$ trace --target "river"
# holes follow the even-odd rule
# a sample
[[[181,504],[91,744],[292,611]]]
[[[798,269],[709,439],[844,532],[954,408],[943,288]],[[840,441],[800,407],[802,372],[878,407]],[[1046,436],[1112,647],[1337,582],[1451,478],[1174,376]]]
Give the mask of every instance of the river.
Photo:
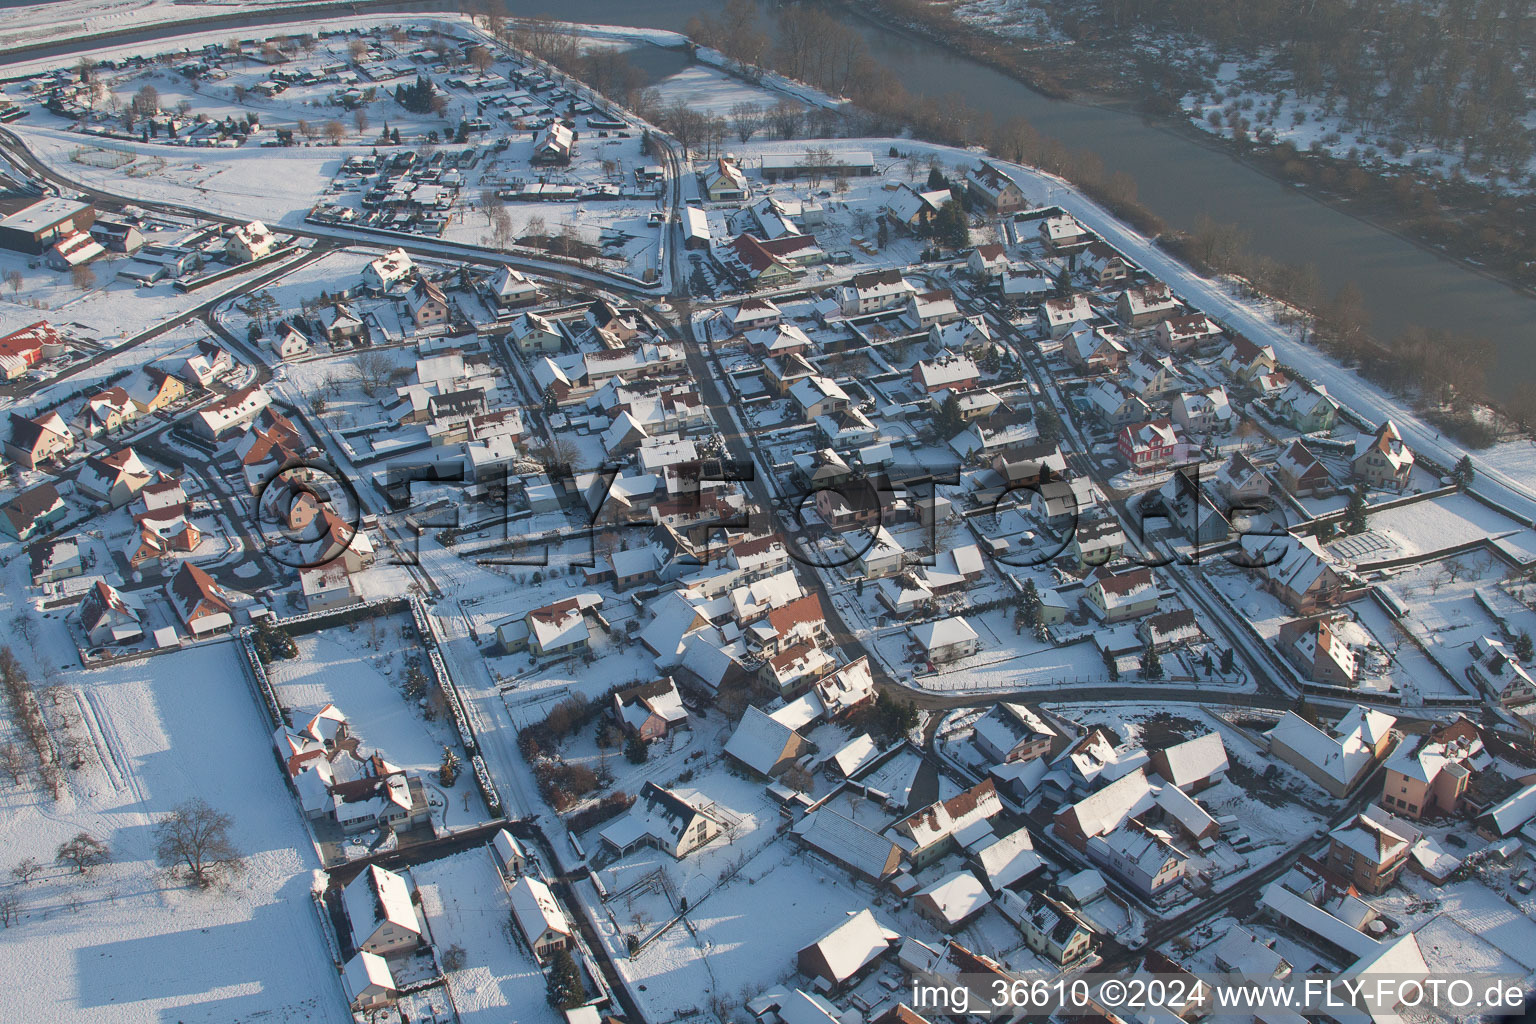
[[[941,97],[959,93],[975,106],[1000,118],[1021,115],[1043,132],[1074,148],[1098,153],[1108,171],[1124,171],[1136,180],[1140,200],[1171,226],[1189,229],[1201,213],[1243,226],[1255,251],[1280,262],[1315,264],[1328,291],[1352,280],[1363,293],[1373,331],[1388,339],[1412,325],[1483,335],[1494,342],[1498,356],[1488,378],[1492,394],[1507,398],[1536,383],[1536,299],[1278,181],[1190,133],[1123,110],[1047,98],[1006,75],[934,43],[880,26],[832,6],[831,11],[860,31],[874,57],[899,72],[911,93]],[[692,15],[720,10],[715,0],[509,0],[513,16],[545,15],[562,20],[683,30]]]

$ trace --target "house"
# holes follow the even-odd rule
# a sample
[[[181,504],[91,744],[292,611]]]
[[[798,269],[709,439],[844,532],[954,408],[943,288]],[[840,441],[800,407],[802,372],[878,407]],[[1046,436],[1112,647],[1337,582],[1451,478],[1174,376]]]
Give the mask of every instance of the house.
[[[1125,362],[1125,372],[1128,383],[1143,395],[1157,397],[1178,389],[1182,386],[1181,376],[1171,357],[1143,351],[1135,354]]]
[[[1325,386],[1301,380],[1293,380],[1273,401],[1274,406],[1293,428],[1303,433],[1312,433],[1332,430],[1337,421],[1340,404],[1329,395]]]
[[[1358,669],[1356,653],[1342,635],[1350,622],[1347,616],[1325,614],[1285,622],[1281,626],[1277,644],[1282,652],[1307,681],[1325,685],[1352,687],[1357,683]]]
[[[200,387],[207,388],[213,381],[235,369],[237,364],[232,354],[226,349],[211,340],[205,339],[198,342],[197,351],[185,360],[183,366],[186,377]]]
[[[1176,832],[1195,844],[1219,835],[1220,825],[1192,799],[1175,785],[1154,783],[1142,768],[1137,768],[1056,812],[1053,828],[1059,836],[1147,898],[1157,898],[1184,879],[1188,857],[1169,841]]]
[[[172,579],[167,583],[166,590],[171,602],[183,624],[197,637],[229,629],[233,626],[233,609],[227,594],[204,570],[189,562],[182,562]]]
[[[912,367],[912,379],[929,394],[947,390],[957,393],[972,390],[980,385],[980,371],[975,361],[968,357],[943,350],[930,360],[921,360]]]
[[[647,780],[635,801],[624,815],[599,833],[602,843],[617,856],[622,856],[642,846],[653,846],[680,860],[715,839],[725,829],[725,822],[708,804],[696,798],[687,797]]]
[[[499,309],[515,308],[537,302],[543,296],[537,285],[520,272],[508,266],[501,266],[491,277],[486,286],[486,290]]]
[[[738,305],[724,311],[721,315],[728,330],[734,335],[742,334],[750,330],[774,326],[782,322],[783,318],[782,310],[768,298],[748,298],[742,300]]]
[[[104,581],[98,580],[86,594],[77,607],[77,613],[80,624],[91,646],[96,647],[133,642],[143,638],[140,609],[128,602],[117,589]]]
[[[1230,764],[1220,733],[1211,732],[1155,751],[1149,756],[1148,765],[1159,777],[1188,794],[1195,794],[1225,779]]]
[[[1069,214],[1062,213],[1046,217],[1040,221],[1039,232],[1041,238],[1048,250],[1056,252],[1061,252],[1081,247],[1093,240],[1093,236]]]
[[[1129,262],[1118,252],[1103,242],[1094,242],[1087,247],[1078,258],[1078,269],[1087,276],[1094,287],[1102,287],[1126,280],[1130,275],[1132,268]]]
[[[47,321],[39,321],[0,337],[0,378],[10,380],[21,376],[41,360],[64,350],[65,343],[56,328]]]
[[[223,440],[233,433],[242,432],[262,413],[271,405],[271,397],[261,384],[253,384],[207,404],[198,410],[192,424],[194,432],[203,437],[213,441]]]
[[[1067,333],[1062,342],[1062,351],[1068,363],[1083,374],[1118,373],[1124,366],[1128,350],[1119,339],[1101,329],[1088,327],[1084,324],[1078,324]]]
[[[1329,832],[1329,846],[1324,863],[1327,869],[1344,878],[1357,890],[1372,894],[1380,893],[1391,885],[1408,862],[1411,843],[1368,813],[1360,813],[1353,820]]]
[[[1243,549],[1243,559],[1260,574],[1264,588],[1276,596],[1299,615],[1309,615],[1342,602],[1346,595],[1343,578],[1313,536],[1244,534],[1240,539]]]
[[[852,403],[848,394],[832,379],[817,374],[797,381],[789,390],[789,395],[800,407],[805,418],[810,421],[823,416],[829,416],[848,409]]]
[[[1351,464],[1354,477],[1372,488],[1392,487],[1402,492],[1408,485],[1414,464],[1414,452],[1406,445],[1392,420],[1385,420],[1372,438],[1357,441]]]
[[[995,896],[1044,870],[1047,862],[1034,850],[1033,840],[1027,828],[1021,827],[1006,836],[999,837],[974,851],[968,863]]]
[[[408,295],[406,303],[411,319],[418,330],[426,329],[446,324],[449,314],[448,302],[442,290],[436,284],[418,275]]]
[[[1068,480],[1054,479],[1043,482],[1031,488],[1030,503],[1031,514],[1043,522],[1046,527],[1059,535],[1074,529],[1082,516],[1096,506],[1101,496],[1090,478],[1082,476]]]
[[[350,304],[338,301],[326,306],[311,317],[311,321],[326,340],[334,346],[366,337],[366,325]]]
[[[1161,350],[1174,354],[1181,354],[1200,348],[1221,335],[1221,328],[1209,317],[1201,312],[1187,315],[1168,318],[1160,322],[1155,329],[1155,342]]]
[[[906,320],[917,329],[927,329],[955,321],[962,318],[951,289],[938,289],[926,292],[916,293],[908,297],[905,312]]]
[[[150,366],[144,368],[141,374],[127,388],[133,401],[142,408],[145,414],[164,410],[187,395],[187,384],[177,376],[159,367]]]
[[[918,191],[902,182],[890,195],[884,206],[883,213],[887,220],[896,228],[919,234],[924,232],[944,205],[952,201],[951,193],[948,188],[930,191]]]
[[[1152,615],[1140,620],[1137,626],[1137,636],[1160,653],[1179,647],[1190,645],[1205,637],[1193,612],[1186,608],[1176,608],[1168,611]]]
[[[397,248],[370,261],[362,270],[362,281],[364,286],[371,291],[380,294],[386,293],[398,283],[409,280],[415,270],[414,262],[408,253],[402,248]]]
[[[986,779],[971,788],[947,800],[939,800],[895,823],[890,829],[894,840],[902,847],[913,870],[919,870],[959,846],[969,845],[991,833],[989,821],[1004,811],[1001,800],[992,779]]]
[[[1270,753],[1296,768],[1336,798],[1345,796],[1367,777],[1390,748],[1396,717],[1357,705],[1334,726],[1326,729],[1313,725],[1289,710],[1266,735]]]
[[[1503,642],[1492,637],[1482,636],[1471,647],[1472,659],[1466,671],[1466,678],[1480,689],[1495,697],[1506,707],[1512,707],[1536,701],[1536,681]]]
[[[914,626],[910,630],[926,661],[933,665],[943,664],[970,656],[979,650],[979,636],[963,617],[956,616]]]
[[[530,652],[537,657],[561,657],[571,655],[587,649],[590,641],[590,631],[586,621],[584,601],[579,596],[565,599],[529,612],[524,618],[527,628],[527,642]]]
[[[1080,521],[1073,531],[1071,549],[1079,569],[1101,566],[1121,556],[1127,544],[1127,539],[1117,520],[1107,518]]]
[[[1218,386],[1204,390],[1182,393],[1174,398],[1172,404],[1172,421],[1187,434],[1202,436],[1224,434],[1232,430],[1236,417],[1224,387]]]
[[[67,537],[38,543],[28,547],[32,584],[37,586],[83,575],[85,567],[81,555],[79,538]]]
[[[769,357],[779,357],[804,354],[814,348],[811,340],[800,327],[791,324],[778,323],[746,332],[745,337],[749,351],[755,355]]]
[[[57,411],[50,411],[27,419],[14,412],[10,414],[10,435],[5,445],[5,454],[10,460],[27,469],[32,469],[73,449],[77,439]]]
[[[981,280],[989,280],[1007,269],[1008,263],[1005,246],[994,243],[987,243],[974,247],[967,258],[967,268],[972,275]]]
[[[1123,427],[1149,420],[1153,414],[1152,408],[1140,394],[1114,380],[1106,378],[1096,381],[1088,390],[1085,397],[1095,418],[1103,425],[1118,430]]]
[[[144,487],[154,480],[154,474],[140,459],[132,447],[127,447],[108,455],[87,457],[76,480],[76,490],[88,497],[106,502],[113,508],[119,508],[132,502]]]
[[[356,598],[351,576],[341,563],[333,563],[322,566],[310,566],[299,569],[300,585],[306,611],[313,612],[342,606],[352,603]]]
[[[1252,932],[1239,925],[1233,925],[1215,945],[1213,956],[1214,964],[1220,970],[1245,979],[1282,979],[1289,976],[1293,967],[1284,957],[1273,948],[1275,940],[1262,940]],[[1270,1024],[1270,1019],[1266,1013],[1264,1021]],[[1272,1024],[1284,1024],[1278,1020]]]
[[[1151,569],[1144,565],[1117,572],[1101,567],[1095,571],[1084,590],[1084,597],[1099,618],[1106,622],[1119,622],[1150,614],[1158,609],[1159,593]]]
[[[761,159],[760,172],[764,180],[771,182],[798,177],[838,178],[856,176],[872,176],[876,170],[874,155],[868,151],[840,150],[836,151],[805,150],[797,152],[790,151],[765,154]],[[822,153],[826,153],[828,158],[823,158]]]
[[[343,888],[341,901],[352,929],[352,947],[357,950],[382,956],[388,954],[413,950],[423,942],[424,932],[412,898],[410,886],[402,875],[375,865],[370,865]]]
[[[569,922],[549,888],[543,881],[528,874],[523,874],[510,886],[509,893],[514,921],[528,948],[540,964],[547,963],[557,952],[569,948],[573,940],[573,933]]]
[[[1474,771],[1474,760],[1484,755],[1483,745],[1475,730],[1458,731],[1453,728],[1428,735],[1408,738],[1396,748],[1385,764],[1386,773],[1380,802],[1389,812],[1416,821],[1427,817],[1456,815],[1459,811]]]
[[[876,694],[873,676],[866,656],[861,656],[829,675],[824,676],[812,684],[812,690],[821,704],[827,719],[834,720],[875,700]]]
[[[1158,506],[1188,543],[1197,547],[1218,544],[1227,540],[1231,532],[1231,524],[1226,516],[1187,468],[1181,467],[1153,494],[1146,499],[1147,504]]]
[[[1065,904],[1040,892],[1030,893],[1027,897],[1007,891],[999,897],[998,908],[1018,929],[1029,949],[1062,967],[1073,962],[1088,952],[1093,936],[1092,930]]]
[[[271,343],[274,352],[281,359],[288,360],[307,353],[311,347],[308,337],[291,324],[283,323],[277,329]]]
[[[559,352],[564,345],[565,337],[557,322],[536,312],[525,312],[513,323],[510,333],[519,350],[525,353],[536,352],[542,353]]]
[[[794,281],[796,273],[790,263],[768,249],[764,243],[750,234],[744,233],[737,236],[715,253],[718,260],[727,270],[752,288],[768,288],[784,286]]]
[[[266,258],[273,250],[276,244],[276,239],[272,232],[260,221],[253,221],[245,225],[234,228],[228,235],[225,245],[226,258],[233,263],[247,263]]]
[[[1053,338],[1061,338],[1080,324],[1085,324],[1093,318],[1094,314],[1087,295],[1080,293],[1074,293],[1067,296],[1047,299],[1040,303],[1039,314],[1040,327]]]
[[[1274,373],[1279,365],[1273,347],[1268,345],[1260,346],[1241,335],[1233,335],[1230,342],[1221,355],[1221,366],[1241,383],[1250,384],[1261,376]]]
[[[1131,468],[1140,473],[1150,472],[1163,468],[1176,459],[1183,442],[1178,431],[1169,419],[1163,418],[1122,428],[1118,436],[1118,448],[1121,456]]]
[[[1146,328],[1170,317],[1181,308],[1181,303],[1174,297],[1166,284],[1156,282],[1142,286],[1126,288],[1116,300],[1116,319],[1133,329]]]
[[[1218,471],[1213,479],[1213,487],[1230,509],[1256,509],[1269,500],[1270,484],[1268,479],[1243,452],[1234,452]]]
[[[881,882],[897,873],[901,866],[902,850],[890,837],[882,835],[847,817],[829,805],[824,804],[803,817],[793,825],[791,831],[798,842],[830,861],[871,882]]]
[[[774,777],[781,773],[797,759],[812,749],[807,741],[798,732],[755,707],[749,705],[724,748],[725,754],[741,765],[763,776]]]
[[[25,542],[36,536],[46,534],[65,518],[68,509],[53,483],[48,482],[21,492],[0,508],[0,531],[20,542]]]
[[[619,691],[613,695],[613,714],[625,733],[648,742],[666,736],[671,730],[685,726],[689,719],[673,677],[667,676],[659,680]]]
[[[1313,497],[1332,491],[1332,479],[1327,469],[1301,440],[1294,440],[1276,461],[1275,470],[1277,481],[1286,491],[1298,498]]]
[[[1006,266],[997,277],[997,285],[1000,297],[1006,302],[1028,304],[1051,292],[1055,287],[1055,282],[1042,271],[1031,268],[1017,270]]]
[[[108,251],[117,253],[132,254],[142,248],[146,241],[143,235],[134,225],[116,221],[97,220],[90,228],[89,234]]]
[[[731,159],[722,156],[706,172],[700,175],[702,190],[711,202],[743,202],[749,197],[751,190],[749,181],[738,165]]]
[[[867,907],[849,915],[848,919],[814,942],[802,948],[797,955],[797,967],[800,973],[817,981],[817,987],[826,992],[838,991],[861,978],[891,953],[902,938],[900,933],[882,925]]]
[[[553,120],[534,138],[533,149],[528,162],[534,165],[568,165],[571,159],[575,140],[575,132],[558,120]]]
[[[895,269],[862,273],[854,276],[849,283],[838,290],[838,297],[841,310],[846,317],[901,308],[916,291],[915,287],[903,277],[900,271]]]
[[[1521,830],[1536,816],[1536,782],[1524,786],[1476,819],[1477,834],[1489,839],[1498,839],[1508,837]]]
[[[527,857],[523,846],[506,828],[500,828],[493,837],[492,847],[500,863],[504,876],[510,881],[523,874],[527,867]]]
[[[971,871],[958,871],[920,890],[913,899],[913,908],[917,914],[945,932],[953,932],[963,926],[993,902],[992,898],[981,881]]]
[[[1002,215],[1024,210],[1028,201],[1018,186],[1006,172],[989,161],[984,160],[976,167],[968,170],[965,177],[965,188],[969,195],[994,214]]]
[[[68,270],[83,265],[104,254],[106,250],[92,235],[84,232],[75,232],[60,239],[50,246],[44,256],[45,263],[51,268],[57,270]]]
[[[1047,754],[1059,734],[1038,715],[1022,703],[998,702],[975,723],[972,740],[973,746],[993,765],[1032,760]]]
[[[352,1010],[362,1012],[391,1003],[400,995],[387,960],[375,953],[364,950],[357,953],[343,966],[342,981]]]

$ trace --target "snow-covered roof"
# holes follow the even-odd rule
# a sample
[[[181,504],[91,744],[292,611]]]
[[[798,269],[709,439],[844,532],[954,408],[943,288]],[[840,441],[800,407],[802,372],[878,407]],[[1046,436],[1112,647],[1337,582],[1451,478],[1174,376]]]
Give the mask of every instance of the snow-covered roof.
[[[978,634],[963,617],[956,616],[919,625],[912,628],[912,635],[923,649],[930,652],[954,645],[977,640]]]
[[[840,863],[848,865],[871,877],[881,878],[892,861],[892,854],[896,847],[892,840],[873,831],[827,806],[823,806],[808,814],[793,826],[793,830],[802,841]]]
[[[420,935],[422,929],[411,900],[410,889],[402,875],[371,864],[367,869],[355,878],[343,889],[343,902],[353,929],[355,945],[368,939],[381,924],[387,923]]]
[[[1219,733],[1212,732],[1169,747],[1162,751],[1161,756],[1167,770],[1160,772],[1168,782],[1181,789],[1226,771],[1229,767],[1228,756]]]
[[[991,897],[982,882],[970,871],[958,871],[922,889],[917,898],[930,904],[947,925],[952,926],[959,923],[991,902]]]
[[[834,982],[841,983],[856,974],[867,965],[887,952],[902,937],[899,933],[881,924],[866,907],[851,915],[847,920],[801,951],[802,956],[808,951],[814,951],[826,965]]]
[[[725,752],[759,773],[766,774],[777,764],[794,734],[791,727],[769,716],[756,707],[748,706],[736,728],[725,746]]]
[[[1044,866],[1044,861],[1034,849],[1032,839],[1026,828],[1021,827],[1015,832],[997,839],[977,852],[976,857],[977,865],[994,891],[1011,885]]]
[[[1340,784],[1349,784],[1372,761],[1375,745],[1397,722],[1394,716],[1357,705],[1329,732],[1325,732],[1289,710],[1266,735],[1272,743],[1278,741]]]
[[[510,897],[513,913],[525,935],[532,939],[536,939],[547,931],[565,935],[571,935],[570,924],[547,885],[542,881],[525,874],[510,887]]]

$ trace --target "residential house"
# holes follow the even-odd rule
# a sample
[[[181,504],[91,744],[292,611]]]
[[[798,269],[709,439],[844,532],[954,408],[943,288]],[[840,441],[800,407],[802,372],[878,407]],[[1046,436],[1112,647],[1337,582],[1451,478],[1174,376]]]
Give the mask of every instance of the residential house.
[[[39,321],[0,337],[0,378],[10,380],[21,376],[44,358],[61,353],[66,345],[57,330],[50,322]]]
[[[67,513],[67,507],[52,482],[46,482],[18,494],[0,508],[0,531],[23,543],[37,536],[47,534],[63,520]]]
[[[344,565],[335,563],[327,565],[299,568],[300,585],[306,611],[312,612],[344,606],[353,602],[356,598],[352,580]]]
[[[980,371],[976,363],[969,357],[952,353],[946,349],[941,351],[932,360],[921,360],[912,367],[912,379],[929,394],[946,390],[956,393],[973,390],[980,385]]]
[[[380,294],[386,293],[397,284],[410,279],[415,270],[415,265],[409,254],[402,248],[397,248],[371,261],[362,270],[362,282],[370,291]]]
[[[214,381],[235,369],[238,364],[230,351],[207,338],[198,342],[196,352],[183,361],[184,374],[188,381],[204,388],[209,387]]]
[[[1187,434],[1198,436],[1223,435],[1230,431],[1234,425],[1236,417],[1224,387],[1218,386],[1208,389],[1180,394],[1172,400],[1172,421]]]
[[[751,190],[749,181],[738,165],[731,159],[723,157],[717,160],[709,170],[700,176],[703,193],[713,202],[743,202],[749,197]]]
[[[1231,532],[1231,525],[1227,517],[1212,499],[1208,490],[1200,486],[1188,469],[1181,467],[1155,492],[1145,499],[1145,505],[1157,505],[1188,543],[1197,547],[1218,544],[1227,540]]]
[[[1285,390],[1273,399],[1274,406],[1293,428],[1303,433],[1325,432],[1333,429],[1337,421],[1340,404],[1328,394],[1326,386],[1301,380],[1292,380]]]
[[[1313,725],[1289,710],[1266,735],[1271,754],[1296,768],[1336,798],[1345,796],[1364,780],[1390,749],[1396,717],[1384,712],[1370,710],[1357,705],[1330,729]]]
[[[959,846],[968,845],[991,831],[986,823],[1004,811],[993,780],[986,779],[969,789],[947,800],[939,800],[895,823],[890,829],[896,842],[901,845],[913,870],[919,870]]]
[[[1181,354],[1203,347],[1221,336],[1221,329],[1215,322],[1203,313],[1194,313],[1182,316],[1171,317],[1162,321],[1157,325],[1155,340],[1159,348],[1170,353]]]
[[[325,340],[333,346],[338,346],[366,337],[367,329],[364,321],[350,304],[339,301],[327,305],[311,316],[311,322]]]
[[[509,309],[536,303],[543,295],[536,284],[516,269],[504,265],[494,273],[486,284],[486,291],[499,309]]]
[[[992,903],[992,898],[981,881],[971,871],[958,871],[925,887],[913,897],[912,906],[918,915],[945,932],[953,932],[962,927]]]
[[[712,806],[696,798],[690,798],[647,779],[635,801],[623,816],[600,832],[601,843],[617,856],[623,856],[641,846],[650,846],[663,850],[680,861],[724,832],[726,824]]]
[[[85,567],[81,555],[79,538],[73,537],[63,537],[31,545],[28,550],[32,584],[37,586],[83,575]]]
[[[1212,732],[1165,747],[1150,754],[1148,765],[1159,777],[1188,794],[1195,794],[1224,780],[1230,766],[1229,760],[1220,733]]]
[[[1132,269],[1130,263],[1118,252],[1103,242],[1094,242],[1087,247],[1078,258],[1078,269],[1086,276],[1095,287],[1103,287],[1128,279]]]
[[[1078,324],[1063,339],[1062,350],[1067,362],[1083,374],[1118,373],[1123,369],[1128,351],[1124,343],[1103,329],[1089,328],[1084,324]]]
[[[1097,381],[1089,388],[1085,396],[1094,418],[1102,425],[1116,430],[1151,419],[1153,414],[1152,408],[1140,394],[1112,379],[1106,378]]]
[[[1126,361],[1125,372],[1128,383],[1143,395],[1157,397],[1179,389],[1184,383],[1171,357],[1164,355],[1155,355],[1150,352],[1142,351],[1135,354]]]
[[[387,960],[376,954],[365,950],[357,953],[344,966],[342,972],[343,985],[349,999],[350,1008],[360,1013],[388,1005],[398,999],[399,991]]]
[[[97,393],[86,399],[70,427],[81,436],[96,436],[113,432],[137,420],[143,411],[123,387],[116,386]]]
[[[1298,614],[1309,615],[1342,602],[1346,595],[1343,577],[1314,537],[1286,535],[1245,535],[1241,537],[1244,560],[1260,574],[1264,587]]]
[[[1329,832],[1330,845],[1323,864],[1330,871],[1348,880],[1350,885],[1361,892],[1377,894],[1390,887],[1409,860],[1411,842],[1368,813],[1360,813],[1353,820]]]
[[[883,208],[884,217],[896,228],[918,234],[924,233],[945,204],[953,200],[948,188],[930,191],[918,191],[902,182],[890,195]]]
[[[525,353],[550,353],[560,351],[564,346],[565,338],[557,322],[538,313],[529,311],[523,314],[513,323],[510,333],[519,350]]]
[[[1453,816],[1459,812],[1474,771],[1474,762],[1485,754],[1482,741],[1475,730],[1457,730],[1454,726],[1428,735],[1406,738],[1386,761],[1381,803],[1389,812],[1417,821],[1426,817]]]
[[[80,624],[91,646],[98,647],[137,641],[144,636],[140,609],[128,602],[116,588],[99,579],[86,594],[78,606],[77,613]]]
[[[198,410],[192,424],[194,432],[203,437],[216,442],[223,440],[237,432],[243,433],[250,424],[271,405],[271,397],[261,384],[253,384],[207,404]]]
[[[1027,204],[1026,198],[1010,175],[992,162],[984,160],[976,167],[968,170],[965,177],[965,188],[969,195],[994,214],[1002,215],[1024,210]]]
[[[1473,642],[1471,649],[1472,659],[1466,671],[1466,678],[1480,689],[1496,698],[1506,707],[1515,707],[1536,701],[1536,681],[1503,641],[1485,635]]]
[[[972,740],[973,746],[993,765],[1032,760],[1048,753],[1059,734],[1038,715],[1022,703],[998,702],[975,722]]]
[[[688,716],[675,683],[669,675],[653,682],[618,691],[613,697],[613,715],[627,735],[636,736],[647,742],[662,738],[674,729],[685,726],[688,722]]]
[[[1119,622],[1147,615],[1157,610],[1160,596],[1151,569],[1143,565],[1117,572],[1101,567],[1090,578],[1084,591],[1084,597],[1097,616],[1106,622]]]
[[[1082,247],[1093,240],[1093,236],[1069,214],[1061,213],[1041,219],[1038,231],[1047,249],[1056,252],[1062,252]]]
[[[826,803],[796,821],[791,830],[796,840],[828,860],[871,882],[879,883],[897,873],[901,866],[902,850],[890,837],[878,833],[847,817]]]
[[[1082,293],[1074,293],[1067,296],[1046,299],[1039,304],[1039,319],[1041,329],[1053,339],[1063,337],[1079,324],[1085,324],[1093,318],[1094,314],[1087,295]]]
[[[162,411],[187,395],[187,384],[175,375],[159,367],[149,366],[128,386],[129,395],[143,410],[145,414]]]
[[[342,903],[352,929],[352,948],[381,956],[413,950],[423,943],[425,933],[412,898],[410,887],[403,875],[375,865],[369,865],[342,889]]]
[[[773,777],[783,772],[796,760],[813,749],[798,732],[755,707],[749,705],[723,749],[728,757],[752,771],[764,776]]]
[[[1130,287],[1122,291],[1116,303],[1116,318],[1134,330],[1149,327],[1174,315],[1181,307],[1181,303],[1174,297],[1166,284],[1156,282],[1142,286]]]
[[[270,255],[276,244],[276,239],[272,232],[260,221],[253,221],[245,225],[233,228],[226,239],[225,250],[227,259],[233,263],[247,263],[262,259]]]
[[[981,280],[990,280],[1007,269],[1008,263],[1005,246],[994,243],[985,243],[972,249],[967,258],[967,268],[973,276]]]
[[[1137,625],[1137,636],[1160,653],[1199,642],[1204,636],[1193,611],[1186,608],[1175,608],[1168,611],[1148,616],[1140,620]]]
[[[5,454],[10,460],[27,469],[32,469],[73,449],[77,440],[58,411],[50,411],[31,418],[25,418],[14,412],[10,414],[10,435],[5,445]]]
[[[980,646],[979,635],[961,615],[913,626],[909,630],[927,662],[933,665],[939,665],[962,659],[976,653]]]
[[[1332,479],[1327,469],[1302,441],[1294,440],[1276,461],[1275,468],[1276,478],[1282,488],[1299,498],[1312,497],[1331,492],[1333,488]]]
[[[535,138],[529,162],[534,165],[568,165],[571,160],[576,135],[573,130],[558,120],[552,120]]]
[[[154,474],[140,459],[132,447],[126,447],[108,455],[87,457],[76,480],[76,490],[82,494],[99,501],[105,501],[113,508],[119,508],[133,501],[144,487],[154,480]]]
[[[1110,518],[1098,518],[1079,522],[1073,532],[1071,549],[1080,570],[1104,565],[1122,555],[1128,541],[1118,521]]]
[[[819,988],[828,993],[842,990],[866,975],[891,953],[902,938],[901,934],[881,924],[867,907],[849,915],[848,919],[814,942],[801,949],[797,955],[797,967],[801,974],[817,980]]]
[[[1015,924],[1029,949],[1062,967],[1072,963],[1088,953],[1094,932],[1065,904],[1040,892],[1031,892],[1027,897],[1007,891],[999,897],[998,907],[1007,918]]]
[[[905,310],[905,319],[917,329],[929,329],[961,319],[961,313],[950,289],[938,289],[926,292],[916,293],[908,297]]]
[[[916,288],[902,276],[900,270],[870,271],[856,275],[848,284],[839,289],[838,296],[842,313],[846,316],[852,316],[901,308],[905,306],[909,297],[916,293]]]
[[[412,322],[419,331],[447,324],[449,315],[448,300],[439,286],[422,276],[418,276],[405,301]]]
[[[1354,687],[1358,679],[1357,654],[1343,636],[1350,626],[1348,615],[1323,614],[1287,621],[1281,625],[1277,645],[1306,681],[1325,685]]]
[[[1129,466],[1140,473],[1151,472],[1164,468],[1176,459],[1183,443],[1178,431],[1169,419],[1163,418],[1122,428],[1118,436],[1119,453]]]
[[[852,405],[848,394],[833,380],[824,376],[814,375],[797,381],[789,390],[790,397],[799,405],[805,418],[811,420],[846,410]]]
[[[1357,441],[1351,464],[1354,477],[1372,488],[1391,487],[1401,491],[1406,488],[1410,480],[1414,463],[1414,455],[1391,420],[1382,423],[1373,437]]]
[[[1234,452],[1217,472],[1212,482],[1214,489],[1230,509],[1257,509],[1269,500],[1270,483],[1267,477],[1258,469],[1247,455],[1241,452]]]
[[[291,324],[285,323],[279,325],[271,342],[274,353],[282,360],[293,359],[310,351],[310,343],[308,337]]]
[[[1258,377],[1275,372],[1279,365],[1273,347],[1268,345],[1259,346],[1242,335],[1233,335],[1221,358],[1222,367],[1241,383],[1250,384]]]
[[[528,874],[523,874],[510,886],[509,894],[514,920],[525,944],[540,964],[547,963],[557,953],[570,947],[573,941],[573,933],[570,923],[549,888],[543,881]]]
[[[234,623],[232,602],[222,587],[205,571],[190,562],[183,562],[165,588],[172,604],[182,622],[194,635],[199,637],[231,628]]]

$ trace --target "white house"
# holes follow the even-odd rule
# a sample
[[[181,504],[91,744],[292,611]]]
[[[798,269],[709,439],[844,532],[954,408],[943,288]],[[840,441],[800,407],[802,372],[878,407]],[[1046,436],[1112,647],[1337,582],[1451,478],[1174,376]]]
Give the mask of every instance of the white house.
[[[226,240],[225,249],[227,258],[234,263],[247,263],[264,258],[270,254],[276,244],[275,236],[261,221],[253,221],[245,225],[234,228]]]
[[[402,248],[397,248],[367,263],[362,273],[363,284],[369,289],[380,293],[389,291],[395,284],[408,280],[415,270],[415,265],[409,254]]]
[[[568,947],[572,940],[571,926],[548,886],[542,880],[523,874],[510,888],[510,898],[515,922],[529,948],[540,963],[545,963],[556,953]]]
[[[352,929],[353,947],[361,951],[380,955],[413,949],[422,942],[423,930],[411,897],[410,888],[404,876],[375,865],[371,865],[343,888],[342,902]]]

